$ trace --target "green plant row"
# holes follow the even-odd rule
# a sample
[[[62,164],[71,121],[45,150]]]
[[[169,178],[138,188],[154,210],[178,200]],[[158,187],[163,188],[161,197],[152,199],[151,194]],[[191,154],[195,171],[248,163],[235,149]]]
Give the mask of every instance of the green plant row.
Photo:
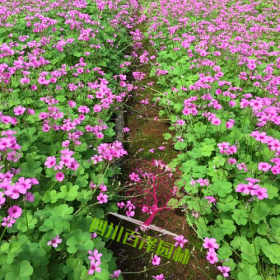
[[[256,19],[267,15],[266,5],[241,2],[210,5],[205,1],[196,2],[188,1],[183,5],[178,2],[160,1],[146,6],[146,14],[151,16],[149,31],[145,33],[145,38],[150,40],[157,52],[157,57],[150,74],[157,77],[160,90],[155,92],[155,100],[163,107],[159,115],[170,119],[170,133],[164,133],[165,140],[174,140],[174,149],[178,151],[178,156],[169,165],[180,167],[182,178],[177,182],[177,186],[185,191],[182,204],[187,205],[186,217],[188,222],[196,231],[200,238],[215,238],[220,248],[216,251],[219,263],[213,260],[212,264],[230,267],[230,279],[246,280],[278,279],[280,262],[279,181],[279,142],[280,136],[279,123],[265,118],[273,110],[279,113],[279,90],[273,92],[270,87],[271,83],[267,76],[269,66],[271,79],[279,79],[279,59],[276,54],[280,51],[275,41],[277,30],[277,13],[273,9],[269,11],[270,23]],[[270,28],[270,33],[260,31],[253,42],[251,30],[259,25]],[[236,26],[246,26],[247,18],[252,16],[246,35],[236,32]],[[252,49],[251,54],[241,53],[244,49],[238,47],[238,38]],[[218,48],[223,39],[230,47]],[[266,52],[257,52],[262,45],[267,44]],[[226,26],[225,30],[215,22],[219,19]],[[222,72],[220,79],[215,76],[218,72]],[[262,163],[269,169],[262,169]],[[214,51],[220,51],[219,57]],[[257,188],[262,194],[257,195]],[[224,279],[222,275],[216,279]],[[265,120],[263,124],[261,118]]]
[[[35,1],[2,1],[0,9],[5,12],[0,17],[1,24],[0,33],[0,105],[0,220],[2,225],[0,229],[0,279],[10,280],[71,279],[109,279],[116,268],[116,259],[101,238],[88,232],[94,216],[105,220],[107,212],[117,212],[116,202],[120,184],[114,177],[120,173],[120,168],[112,164],[126,153],[121,144],[115,140],[114,124],[111,120],[113,115],[126,97],[127,89],[119,86],[118,75],[127,73],[127,68],[119,66],[125,62],[129,63],[122,50],[130,44],[130,38],[124,22],[130,23],[127,14],[133,13],[130,3],[123,1],[108,2],[98,1],[53,1],[49,2]],[[91,252],[97,250],[99,255],[94,261],[91,257]]]

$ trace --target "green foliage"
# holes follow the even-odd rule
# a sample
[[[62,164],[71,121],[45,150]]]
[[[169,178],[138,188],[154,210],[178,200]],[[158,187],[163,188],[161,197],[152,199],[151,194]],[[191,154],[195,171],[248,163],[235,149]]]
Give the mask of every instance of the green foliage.
[[[179,151],[177,158],[172,160],[172,164],[180,168],[182,174],[176,185],[188,193],[182,199],[182,204],[187,206],[187,221],[194,226],[200,238],[210,237],[214,238],[221,244],[218,252],[219,260],[231,267],[230,279],[252,280],[271,279],[273,273],[279,275],[279,269],[274,266],[279,265],[280,221],[279,175],[269,172],[259,171],[258,166],[259,162],[266,162],[272,165],[271,160],[279,156],[266,144],[256,140],[251,135],[252,131],[264,132],[275,139],[279,139],[280,135],[279,128],[273,123],[268,121],[264,126],[259,126],[256,115],[261,113],[265,109],[252,109],[251,105],[246,108],[242,108],[240,103],[244,93],[252,93],[250,101],[260,98],[271,100],[271,94],[263,90],[268,86],[268,82],[263,80],[265,70],[269,63],[275,64],[275,58],[266,56],[257,57],[255,53],[248,58],[258,60],[254,76],[257,72],[262,82],[261,89],[254,85],[255,81],[251,79],[251,74],[246,65],[236,64],[240,58],[224,48],[220,57],[212,55],[217,46],[209,39],[207,46],[207,58],[200,56],[197,48],[201,41],[200,37],[189,45],[188,50],[192,50],[193,57],[188,55],[186,49],[182,48],[182,41],[170,43],[170,26],[179,26],[177,17],[168,16],[169,26],[160,25],[156,31],[150,31],[154,36],[161,32],[161,36],[155,36],[154,41],[158,49],[157,62],[150,71],[155,74],[158,67],[170,72],[166,75],[160,76],[158,80],[159,91],[156,95],[162,108],[161,116],[168,116],[171,124],[169,129],[173,131],[173,137],[168,133],[164,135],[166,140],[173,138],[175,150]],[[256,195],[237,192],[236,189],[239,184],[248,184],[247,178],[253,178],[259,180],[258,184],[267,190],[268,198],[258,199]],[[195,26],[205,20],[211,22],[220,13],[216,10],[206,15],[188,13],[187,34],[197,30]],[[198,86],[204,82],[196,82],[202,77],[213,77],[216,73],[210,65],[202,64],[207,61],[215,61],[215,65],[221,67],[223,74],[222,80],[230,82],[231,86],[225,85],[221,86],[217,80],[210,83],[206,83],[208,87]],[[221,153],[217,144],[224,142],[237,146],[237,152],[232,154]],[[234,107],[229,106],[230,97],[222,94],[216,95],[216,89],[236,94]],[[212,125],[211,120],[206,114],[213,115],[221,120],[221,125]],[[255,12],[260,15],[264,14],[265,3],[258,3]],[[178,28],[176,32],[176,37],[185,38],[186,30]],[[247,73],[250,77],[245,81],[239,78],[241,71]],[[235,123],[233,127],[228,129],[225,124],[230,119],[234,119]],[[185,108],[197,108],[196,114],[183,112]],[[213,100],[222,105],[220,109],[213,108],[211,104]],[[215,199],[215,203],[208,203],[205,197],[210,196]],[[197,180],[208,180],[209,185],[200,185]],[[267,34],[263,34],[262,42],[269,42]],[[238,164],[228,164],[229,158],[235,159]],[[230,41],[241,34],[232,32]],[[185,124],[178,126],[177,120],[184,120]],[[170,87],[177,88],[178,92],[170,91]],[[247,169],[239,167],[241,163],[246,165]],[[165,50],[160,50],[160,46],[166,46]],[[280,74],[279,69],[274,69],[275,73]],[[271,46],[270,50],[276,50],[275,46]],[[190,103],[190,98],[197,99]],[[179,136],[184,142],[178,141]],[[205,99],[207,94],[211,99]],[[216,36],[215,32],[209,37]],[[230,2],[229,7],[235,4]],[[186,90],[180,90],[183,86]],[[231,261],[226,261],[231,257]],[[217,279],[222,279],[219,275]]]
[[[242,272],[240,272],[239,271],[237,280],[261,280],[262,278],[261,276],[257,274],[257,268],[256,270],[255,266],[249,265],[244,265],[242,268]]]
[[[12,185],[20,179],[36,178],[40,182],[29,187],[27,182],[25,194],[21,189],[19,199],[12,199],[7,196],[6,202],[0,208],[0,220],[8,216],[8,208],[17,205],[22,209],[22,214],[11,227],[2,226],[0,244],[0,280],[35,280],[52,279],[59,280],[72,279],[77,280],[110,279],[110,275],[117,267],[111,251],[106,249],[106,244],[99,238],[93,239],[89,231],[93,215],[106,220],[106,212],[117,212],[116,200],[119,189],[113,178],[121,169],[109,166],[112,162],[104,161],[94,165],[90,158],[97,154],[97,148],[100,144],[113,142],[115,137],[114,124],[110,121],[119,104],[114,98],[124,91],[112,76],[124,74],[128,71],[127,67],[123,69],[119,65],[128,60],[122,50],[130,45],[131,39],[127,30],[120,24],[112,25],[112,20],[123,8],[124,0],[117,4],[117,10],[111,9],[106,5],[101,12],[94,1],[87,1],[85,8],[78,8],[72,3],[65,4],[66,3],[48,3],[46,7],[34,2],[27,6],[19,3],[18,13],[12,13],[7,10],[7,22],[14,22],[11,26],[0,30],[0,42],[11,46],[11,54],[1,57],[1,65],[13,66],[14,61],[21,59],[29,67],[15,69],[16,73],[12,74],[10,84],[4,83],[1,77],[0,111],[2,115],[15,117],[16,125],[0,123],[0,132],[13,131],[18,146],[18,161],[6,160],[6,154],[2,149],[0,158],[1,174],[13,170]],[[96,98],[90,98],[89,95],[95,95],[95,90],[88,88],[87,83],[99,82],[102,77],[108,81],[108,87],[112,92],[112,104],[100,112],[94,112],[92,107],[102,102]],[[55,156],[58,166],[63,148],[74,151],[74,157],[79,166],[76,170],[64,166],[61,171],[65,176],[63,181],[58,181],[55,176],[60,170],[46,167],[45,163],[48,157]],[[88,275],[89,266],[88,251],[97,249],[102,253],[101,262],[101,274]],[[90,182],[97,185],[106,184],[108,188],[108,203],[99,204],[97,198],[100,192],[100,188],[90,189]],[[46,119],[50,125],[49,132],[42,129],[44,121],[39,117],[40,113],[50,112],[51,109],[56,109],[63,116],[58,118],[50,117]],[[50,79],[53,74],[62,70],[66,73],[56,77],[58,82],[45,85],[37,83],[39,76],[47,70],[46,79]],[[72,15],[78,25],[72,27],[66,23],[64,17],[73,7],[80,16]],[[40,25],[44,17],[51,19],[54,23],[47,26],[45,30],[33,33],[36,23]],[[92,128],[104,125],[102,140],[91,131],[86,131],[86,124]],[[82,105],[90,108],[90,112],[84,115],[85,123],[78,122],[82,114],[78,109]],[[90,28],[94,34],[87,40],[79,40],[81,32]],[[62,126],[66,120],[76,126],[72,129],[53,129],[53,125]],[[23,77],[22,70],[29,70],[30,84],[24,84],[20,81]],[[63,45],[62,52],[53,46],[74,38],[74,43]],[[15,115],[14,108],[20,105],[26,108],[26,112],[21,115]],[[84,72],[75,77],[78,64],[84,62],[83,71],[89,71],[86,76]],[[62,240],[57,247],[47,244],[58,235]],[[75,92],[70,91],[68,84],[80,84]],[[34,195],[34,201],[28,201],[25,196],[27,191]],[[79,140],[80,144],[73,141],[74,133],[80,133]],[[72,99],[77,105],[73,108],[67,103]],[[29,35],[24,43],[17,37]],[[32,24],[28,26],[27,12],[30,17],[37,15],[30,20]],[[54,103],[43,102],[45,98],[54,99]],[[38,87],[35,92],[29,88],[35,83]],[[66,140],[70,142],[67,147],[61,144]],[[36,48],[31,47],[30,42],[38,44]],[[27,109],[34,110],[34,114],[28,113]],[[99,66],[99,72],[91,70]],[[51,40],[44,45],[43,40]],[[108,40],[114,41],[112,47]],[[102,48],[93,48],[98,44]],[[7,6],[11,10],[10,1]],[[55,87],[60,85],[61,91]],[[28,11],[32,7],[36,9]]]

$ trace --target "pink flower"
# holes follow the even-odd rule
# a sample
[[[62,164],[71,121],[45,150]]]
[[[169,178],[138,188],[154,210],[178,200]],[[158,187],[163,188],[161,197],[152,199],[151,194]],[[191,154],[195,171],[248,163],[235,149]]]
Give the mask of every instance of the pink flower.
[[[175,247],[181,246],[179,247],[183,248],[185,246],[183,245],[189,241],[186,239],[185,240],[183,235],[180,236],[176,236],[174,239],[178,242],[175,243]]]
[[[96,104],[96,106],[95,104],[93,108],[94,112],[97,112],[95,113],[100,112],[102,111],[102,106],[98,104]]]
[[[150,212],[149,208],[147,206],[143,206],[142,208],[142,212],[145,213]]]
[[[12,185],[5,191],[5,195],[8,196],[9,196],[13,199],[18,199],[20,194],[20,193],[24,193],[24,189],[22,189],[22,187],[18,184],[14,184],[16,185]]]
[[[12,225],[17,221],[9,216],[7,217],[3,217],[2,227],[3,226],[12,227]]]
[[[1,210],[1,205],[5,203],[6,199],[4,196],[4,193],[0,191],[0,208]]]
[[[117,279],[121,273],[121,270],[117,270],[112,272],[114,273],[109,275],[112,277],[110,278],[114,278]]]
[[[32,195],[32,193],[31,192],[27,192],[25,199],[26,200],[30,202],[34,202],[34,197],[36,196]]]
[[[61,161],[60,160],[59,164],[54,167],[54,170],[62,170],[63,166],[63,162]]]
[[[152,263],[155,267],[155,265],[159,265],[161,260],[161,258],[156,255],[155,255],[152,260]]]
[[[26,108],[19,105],[18,107],[14,108],[14,111],[15,115],[20,115],[24,114],[24,113],[26,110]]]
[[[31,90],[35,90],[33,91],[37,90],[37,86],[34,84],[32,85],[31,86]]]
[[[81,106],[78,108],[78,112],[83,113],[89,113],[90,111],[90,109],[86,106]]]
[[[214,197],[210,196],[206,196],[203,198],[207,199],[209,203],[215,203],[216,201],[216,199]]]
[[[50,82],[46,80],[45,77],[41,76],[39,76],[38,80],[37,80],[39,84],[47,84]]]
[[[106,192],[108,189],[106,185],[103,184],[99,186],[99,188],[102,192]]]
[[[25,77],[21,79],[20,82],[22,84],[26,84],[30,83],[30,79],[26,77]]]
[[[237,149],[235,145],[232,145],[234,146],[230,146],[226,151],[226,154],[229,155],[233,154],[237,152]]]
[[[69,83],[68,86],[68,87],[70,91],[74,91],[79,87],[74,84]]]
[[[34,185],[38,185],[39,183],[39,181],[35,178],[28,178],[31,180],[31,184]]]
[[[10,207],[8,210],[9,215],[11,218],[15,218],[16,219],[20,217],[22,213],[22,209],[18,206],[15,205],[15,206]]]
[[[272,167],[271,170],[271,171],[274,175],[279,174],[280,174],[280,165],[276,165]]]
[[[127,208],[130,209],[135,209],[136,208],[131,201],[127,201],[127,203],[125,207],[126,210]]]
[[[216,253],[214,252],[216,251],[209,251],[206,258],[211,264],[217,263],[218,262],[218,258]]]
[[[26,191],[26,190],[30,189],[33,183],[30,178],[26,179],[24,177],[20,177],[16,183],[15,184],[19,186],[21,188],[20,193],[24,193],[25,195]]]
[[[258,170],[262,170],[266,172],[270,170],[269,169],[273,166],[265,162],[260,162],[258,165]]]
[[[48,157],[44,165],[48,168],[50,168],[56,165],[56,158],[53,156],[49,157]]]
[[[218,249],[219,247],[220,246],[216,243],[216,239],[214,238],[210,238],[206,237],[204,240],[203,247],[207,249]]]
[[[70,100],[71,101],[68,101],[69,108],[70,107],[75,107],[76,106],[76,102]]]
[[[30,115],[34,115],[35,113],[34,109],[28,108],[28,114]]]
[[[62,238],[61,240],[59,235],[57,235],[57,236],[48,242],[47,245],[51,245],[55,248],[58,247],[58,244],[62,243]]]
[[[184,125],[185,123],[185,121],[183,120],[177,120],[177,124],[180,125]]]
[[[244,168],[244,171],[249,171],[247,169],[247,165],[246,167],[245,163],[241,163],[236,165],[239,170],[243,170]]]
[[[158,147],[159,150],[164,150],[166,148],[163,146]]]
[[[268,197],[267,190],[266,188],[257,188],[257,189],[252,191],[251,195],[253,195],[258,196],[256,197],[260,200],[264,200],[263,199]],[[255,186],[257,186],[256,184]]]
[[[163,274],[161,274],[159,275],[153,276],[151,277],[157,280],[165,280],[164,275]]]
[[[229,164],[236,164],[237,162],[238,161],[234,158],[229,158],[228,161]]]
[[[235,121],[233,120],[228,120],[230,121],[226,122],[226,127],[229,129],[234,125]]]
[[[200,178],[195,182],[200,184],[200,186],[206,186],[204,185],[208,186],[209,184],[209,183],[208,179],[204,179]]]
[[[101,268],[99,267],[98,266],[102,263],[99,261],[92,260],[91,263],[90,270],[89,268],[88,274],[91,275],[92,275],[95,271],[99,273],[101,272]]]
[[[237,188],[236,186],[236,191],[239,192],[244,192],[242,193],[246,192],[247,188],[247,185],[245,184],[238,184]]]
[[[101,193],[97,196],[97,199],[100,205],[101,204],[109,202],[108,201],[108,195]]]
[[[222,272],[224,277],[228,277],[230,275],[227,273],[231,270],[230,267],[224,266],[218,266],[217,269],[221,272]]]
[[[132,181],[139,182],[140,180],[140,179],[139,175],[133,172],[133,174],[132,172],[129,176]]]
[[[135,80],[143,80],[146,75],[145,73],[141,72],[133,72],[132,74]]]
[[[179,190],[180,189],[176,186],[174,186],[172,190],[172,194],[175,195],[176,195],[176,194]]]
[[[221,120],[218,118],[212,118],[211,121],[211,123],[217,126],[221,124]]]
[[[123,132],[129,132],[131,130],[127,127],[124,127],[123,130]]]
[[[62,142],[62,147],[68,147],[70,143],[70,141],[68,140],[66,140]]]
[[[133,217],[135,215],[135,211],[132,211],[132,209],[130,206],[129,209],[126,211],[126,215],[129,217]]]
[[[259,141],[263,143],[266,143],[267,137],[266,132],[260,132],[262,133],[257,132],[257,135],[255,137],[256,141]]]
[[[44,112],[41,112],[38,117],[41,119],[45,119],[48,118],[49,114],[48,116],[48,113]]]
[[[258,183],[261,181],[255,178],[246,178],[245,181],[247,181],[253,184]]]
[[[50,130],[50,126],[46,124],[45,123],[42,127],[42,131],[44,132],[48,132]]]
[[[65,176],[62,172],[58,172],[55,177],[57,181],[62,182],[63,181]]]
[[[221,142],[223,143],[219,143],[217,144],[219,148],[221,154],[227,153],[225,154],[230,155],[237,152],[237,149],[235,145],[231,146],[230,147],[230,143],[226,142]]]
[[[89,256],[88,257],[91,261],[93,260],[100,261],[101,256],[102,258],[102,253],[99,253],[98,250],[95,249],[93,252],[90,250],[88,252]]]
[[[73,158],[69,155],[63,155],[59,158],[61,158],[61,160],[65,166],[70,167],[71,165],[75,160],[74,158]]]
[[[92,182],[90,182],[90,185],[89,185],[91,189],[92,189],[97,187],[97,185]]]
[[[120,202],[120,204],[118,201],[117,206],[118,207],[122,209],[125,205],[125,203],[124,202]]]

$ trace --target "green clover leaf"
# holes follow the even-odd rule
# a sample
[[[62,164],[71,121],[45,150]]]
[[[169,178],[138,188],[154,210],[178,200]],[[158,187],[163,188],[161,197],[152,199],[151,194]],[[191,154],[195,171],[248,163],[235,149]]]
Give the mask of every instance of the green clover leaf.
[[[56,207],[55,207],[52,205],[47,205],[46,210],[49,210],[50,213],[57,216],[61,216],[64,220],[69,221],[72,219],[72,214],[74,209],[73,207],[69,207],[67,204],[63,204]]]
[[[230,241],[230,245],[235,249],[238,249],[247,245],[249,245],[249,243],[246,238],[247,237],[241,236],[235,236],[231,242]]]
[[[57,191],[53,190],[49,191],[51,190],[47,190],[42,197],[42,201],[45,203],[56,203],[59,198],[57,194]]]
[[[262,280],[262,277],[257,274],[257,270],[255,266],[251,265],[244,265],[242,269],[242,272],[238,273],[238,280]]]
[[[232,195],[229,195],[224,198],[220,198],[219,202],[217,202],[217,206],[218,210],[222,210],[221,211],[225,212],[235,209],[235,208],[238,203],[239,202],[235,199],[234,199]]]
[[[68,182],[66,185],[61,186],[60,191],[57,195],[58,198],[60,199],[64,199],[66,201],[72,201],[76,199],[78,195],[78,192],[79,186],[77,185],[72,186],[72,184]]]
[[[242,252],[241,255],[243,259],[252,264],[254,264],[258,262],[258,259],[257,255],[259,254],[259,250],[260,249],[256,248],[256,253],[255,250],[254,245],[250,244],[248,245],[242,246],[241,249]]]
[[[6,280],[16,280],[14,279],[21,280],[28,280],[31,278],[28,276],[31,276],[33,272],[33,268],[27,260],[23,260],[25,261],[18,262],[12,263],[14,264],[9,265],[10,269],[10,272],[7,273],[5,279]],[[3,269],[5,269],[4,266]]]
[[[58,235],[65,231],[65,230],[70,231],[70,223],[64,220],[63,219],[61,216],[52,215],[44,221],[43,226],[42,224],[39,228],[40,231],[45,232],[50,231],[54,231],[54,234]]]
[[[231,220],[225,219],[224,218],[222,222],[219,226],[224,234],[231,235],[236,229],[236,228],[233,221]]]
[[[199,146],[198,146],[196,147],[195,147],[189,152],[188,153],[191,157],[195,159],[200,158],[203,156],[202,153],[202,152]]]
[[[215,195],[216,194],[220,196],[220,197],[224,197],[228,194],[232,192],[232,184],[230,182],[224,181],[216,181],[218,182],[214,182],[213,186],[212,184],[212,189]]]
[[[259,225],[260,221],[265,220],[268,215],[269,214],[271,210],[269,206],[267,206],[266,202],[260,202],[254,206],[252,210],[252,222]]]
[[[280,246],[276,244],[267,244],[266,246],[262,248],[263,253],[268,257],[271,262],[271,263],[275,264],[280,265]]]
[[[0,265],[13,263],[14,259],[17,255],[19,253],[20,249],[21,246],[19,242],[15,241],[11,241],[9,242],[4,242],[1,247],[0,254]]]
[[[31,153],[27,154],[25,158],[26,160],[27,161],[21,164],[20,165],[21,173],[23,176],[30,177],[36,177],[36,175],[41,173],[42,169],[40,166],[41,166],[41,162],[37,161],[35,162],[31,154],[29,154]]]
[[[30,244],[26,244],[22,247],[21,251],[18,256],[18,259],[30,261],[34,268],[36,267],[45,266],[49,263],[48,258],[46,258],[46,251],[42,248],[40,248],[38,243],[32,243]]]
[[[187,146],[188,145],[184,142],[177,141],[174,146],[174,149],[179,150],[184,150]]]
[[[71,254],[76,252],[78,250],[82,251],[81,250],[85,251],[92,250],[94,247],[94,243],[91,239],[90,234],[89,232],[84,232],[80,229],[76,229],[78,230],[73,231],[70,238],[69,237],[66,243],[68,246],[67,251]]]
[[[18,219],[17,220],[16,224],[19,231],[25,232],[29,230],[34,229],[37,222],[37,219],[33,217],[30,213],[26,213],[26,216],[24,215]]]
[[[245,208],[243,209],[237,209],[233,211],[234,215],[233,213],[232,217],[237,224],[240,225],[246,225],[248,221],[248,214]]]
[[[228,259],[232,254],[232,250],[227,245],[223,244],[219,249],[218,251],[219,259]]]

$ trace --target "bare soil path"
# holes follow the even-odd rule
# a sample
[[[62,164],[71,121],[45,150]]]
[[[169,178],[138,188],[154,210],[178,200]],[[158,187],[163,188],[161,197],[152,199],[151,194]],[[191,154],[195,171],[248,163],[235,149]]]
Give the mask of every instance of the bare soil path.
[[[118,257],[118,268],[120,269],[125,280],[155,279],[151,277],[163,273],[166,279],[181,280],[189,279],[194,280],[215,279],[217,274],[217,270],[214,266],[210,266],[206,259],[205,250],[202,249],[202,241],[197,238],[195,233],[192,228],[187,225],[185,216],[181,209],[177,209],[174,211],[166,210],[163,216],[159,215],[153,220],[153,224],[159,227],[163,225],[165,229],[179,235],[183,235],[189,241],[185,247],[192,253],[188,263],[184,265],[178,262],[162,257],[160,266],[154,266],[150,263],[154,253],[147,253],[144,249],[140,250],[124,244],[112,242],[111,247]],[[174,150],[172,140],[168,141],[164,140],[163,133],[167,132],[172,133],[169,129],[169,122],[159,118],[159,111],[162,109],[152,102],[153,90],[144,88],[147,83],[155,82],[152,88],[158,90],[155,77],[149,77],[150,67],[146,65],[138,65],[134,71],[142,72],[146,73],[145,79],[140,82],[138,90],[133,91],[130,103],[126,105],[125,114],[125,125],[131,130],[125,140],[125,144],[128,155],[124,160],[122,166],[123,180],[125,181],[128,175],[135,166],[142,160],[161,159],[168,164],[178,153]],[[172,236],[159,236],[159,233],[149,230],[146,234],[169,243],[175,242]],[[114,217],[112,221],[132,230],[135,230],[136,225],[125,221],[121,221]],[[154,51],[148,41],[142,41],[143,47],[152,55]],[[140,211],[136,211],[134,218],[143,221],[148,217]],[[145,32],[145,24],[135,27]],[[140,101],[146,99],[150,100],[148,104],[141,104]],[[159,146],[164,146],[164,150],[158,150]],[[154,153],[149,152],[150,149],[154,149]]]

